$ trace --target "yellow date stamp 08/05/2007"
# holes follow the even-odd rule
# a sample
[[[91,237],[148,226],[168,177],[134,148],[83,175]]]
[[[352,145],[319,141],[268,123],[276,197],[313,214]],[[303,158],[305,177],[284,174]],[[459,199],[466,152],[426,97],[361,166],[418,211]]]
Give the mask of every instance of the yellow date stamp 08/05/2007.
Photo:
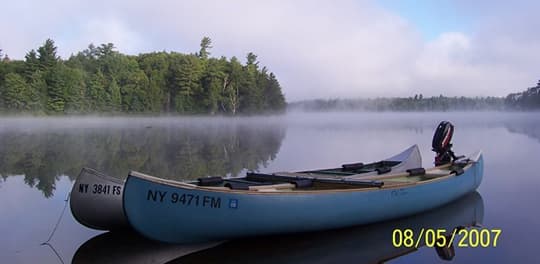
[[[416,232],[412,229],[394,229],[392,233],[392,243],[394,247],[418,248],[423,246],[432,247],[451,247],[456,240],[457,242],[456,247],[468,247],[472,248],[483,247],[497,247],[502,231],[503,230],[495,228],[491,229],[479,228],[461,229],[457,228],[452,230],[441,229],[423,228]]]

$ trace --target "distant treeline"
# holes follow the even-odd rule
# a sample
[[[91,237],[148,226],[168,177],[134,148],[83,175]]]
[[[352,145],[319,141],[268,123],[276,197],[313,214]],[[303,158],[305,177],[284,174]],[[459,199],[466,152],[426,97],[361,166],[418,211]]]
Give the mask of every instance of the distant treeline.
[[[59,58],[54,41],[49,39],[40,47],[27,53],[24,60],[11,60],[0,52],[0,80],[0,111],[16,113],[24,112],[48,114],[112,112],[204,114],[248,114],[284,110],[286,103],[276,76],[265,67],[260,67],[255,54],[247,53],[247,61],[244,66],[236,57],[229,58],[210,58],[211,38],[204,37],[200,45],[200,51],[195,54],[185,54],[173,52],[156,52],[130,56],[118,52],[112,43],[95,46],[91,43],[86,50],[71,56],[66,60]]]
[[[507,110],[536,110],[540,109],[540,80],[536,87],[528,88],[525,92],[511,94],[506,97],[476,97],[472,98],[468,97],[449,97],[441,95],[434,97],[425,97],[421,94],[414,95],[414,97],[402,98],[351,99],[323,99],[309,100],[290,103],[287,108],[291,110],[316,111],[477,111],[494,110],[498,111]]]
[[[540,79],[535,87],[531,87],[526,90],[522,92],[509,94],[505,100],[505,104],[512,109],[529,110],[533,109],[536,110],[540,109]]]
[[[458,97],[448,97],[442,96],[425,98],[421,95],[415,95],[414,97],[404,98],[387,98],[365,99],[332,99],[324,100],[322,99],[296,102],[289,104],[289,110],[320,111],[460,111],[483,110],[504,110],[504,99],[495,97],[476,98]]]

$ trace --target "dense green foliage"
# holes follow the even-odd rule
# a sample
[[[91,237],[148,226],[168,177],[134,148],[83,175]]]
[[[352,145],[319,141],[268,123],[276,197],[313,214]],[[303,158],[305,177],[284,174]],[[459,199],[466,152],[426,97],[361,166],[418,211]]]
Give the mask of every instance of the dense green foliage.
[[[531,87],[526,90],[522,92],[509,94],[506,98],[505,101],[507,105],[514,109],[527,110],[536,110],[540,109],[540,79],[535,87]]]
[[[201,40],[201,50],[196,54],[184,54],[173,52],[157,52],[131,56],[119,53],[111,43],[98,46],[91,45],[85,50],[65,60],[59,58],[54,42],[49,39],[39,49],[29,51],[23,61],[4,59],[0,62],[0,110],[7,112],[25,112],[55,114],[60,113],[115,112],[136,112],[198,114],[245,114],[284,110],[286,103],[276,76],[265,67],[260,68],[255,54],[251,53],[247,54],[247,62],[244,66],[237,58],[210,58],[211,39],[206,37]]]
[[[448,97],[442,96],[425,98],[420,94],[413,97],[405,98],[388,98],[366,99],[342,99],[314,100],[297,102],[289,104],[289,109],[294,110],[317,111],[385,111],[465,111],[488,110],[505,110],[504,98],[494,97],[479,97],[475,98],[459,97]]]

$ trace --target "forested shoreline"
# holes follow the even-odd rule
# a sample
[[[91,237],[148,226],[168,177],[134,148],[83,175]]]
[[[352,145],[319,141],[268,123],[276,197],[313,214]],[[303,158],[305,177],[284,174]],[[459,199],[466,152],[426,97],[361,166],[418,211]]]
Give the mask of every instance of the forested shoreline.
[[[312,111],[365,111],[369,112],[388,111],[400,112],[429,111],[499,111],[506,110],[505,105],[505,99],[498,97],[471,98],[465,97],[450,97],[442,96],[424,98],[421,94],[413,97],[397,98],[354,99],[320,99],[295,102],[289,104],[289,110]]]
[[[41,114],[45,115],[64,114],[108,113],[146,113],[199,114],[221,114],[225,115],[252,114],[283,111],[287,105],[276,76],[265,67],[260,67],[255,54],[249,52],[244,65],[235,56],[229,59],[225,57],[217,58],[210,57],[211,39],[205,36],[201,42],[199,51],[194,54],[185,54],[174,52],[157,52],[135,55],[126,55],[118,52],[112,43],[95,46],[91,44],[84,50],[64,60],[57,55],[57,48],[53,40],[49,39],[40,47],[27,53],[24,60],[10,60],[6,54],[0,56],[0,86],[0,112],[10,114]]]
[[[70,114],[167,114],[234,115],[241,114],[282,113],[286,107],[290,110],[317,111],[487,111],[527,111],[540,109],[540,83],[521,92],[502,97],[452,97],[442,96],[425,97],[421,94],[408,97],[361,99],[323,99],[299,101],[287,104],[276,76],[265,67],[260,67],[255,54],[247,53],[245,65],[241,63],[238,58],[210,57],[211,39],[206,37],[201,40],[199,52],[191,54],[161,51],[136,55],[126,55],[118,52],[112,43],[95,46],[91,44],[84,50],[75,54],[64,60],[59,57],[53,40],[49,39],[40,47],[27,53],[24,60],[11,60],[0,50],[0,114],[66,115]]]
[[[448,97],[443,95],[430,97],[425,97],[421,94],[417,94],[412,97],[381,98],[369,99],[323,99],[307,100],[289,103],[288,110],[313,111],[367,111],[371,112],[384,111],[455,111],[535,111],[540,110],[540,80],[536,86],[528,88],[522,92],[509,94],[505,97]]]

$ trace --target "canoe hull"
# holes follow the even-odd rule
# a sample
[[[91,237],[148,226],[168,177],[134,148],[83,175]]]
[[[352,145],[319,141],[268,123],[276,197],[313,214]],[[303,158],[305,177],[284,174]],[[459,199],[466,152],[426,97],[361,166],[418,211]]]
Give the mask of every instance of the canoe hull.
[[[70,194],[70,206],[72,214],[78,222],[89,228],[101,230],[110,230],[127,228],[129,226],[123,210],[122,201],[122,197],[124,185],[124,181],[120,179],[108,176],[88,168],[83,168],[74,185]]]
[[[397,229],[401,230],[410,229],[415,234],[419,234],[422,229],[445,229],[449,235],[455,227],[468,227],[483,223],[484,204],[481,195],[475,191],[450,203],[432,210],[404,218],[373,224],[337,230],[317,232],[267,238],[263,237],[233,240],[207,250],[186,256],[170,263],[252,263],[254,259],[259,263],[321,263],[321,252],[325,252],[324,263],[351,263],[355,261],[359,263],[386,263],[391,259],[416,251],[416,248],[402,247],[395,247],[392,242],[393,232]],[[417,249],[425,245],[425,239],[420,239]],[[269,254],[269,248],[273,252],[288,252],[285,254]]]
[[[365,191],[354,191],[348,190],[321,192],[295,192],[261,193],[232,192],[184,188],[141,177],[128,176],[123,197],[125,213],[132,227],[148,238],[173,243],[186,243],[228,239],[236,237],[319,230],[371,223],[401,217],[434,208],[454,200],[476,189],[482,180],[483,159],[479,153],[475,163],[461,175],[403,188],[387,188]]]
[[[122,195],[125,181],[120,179],[109,176],[89,168],[83,168],[76,181],[72,189],[70,199],[70,206],[72,213],[79,223],[89,228],[101,230],[111,230],[128,228],[129,224],[124,214],[122,203]],[[421,159],[419,150],[417,145],[413,145],[400,153],[385,160],[392,161],[399,161],[402,162],[391,169],[394,172],[406,171],[404,170],[421,166]],[[371,173],[366,173],[359,175],[362,177],[375,175],[378,173],[375,172]],[[343,177],[346,178],[356,178],[356,176]]]

